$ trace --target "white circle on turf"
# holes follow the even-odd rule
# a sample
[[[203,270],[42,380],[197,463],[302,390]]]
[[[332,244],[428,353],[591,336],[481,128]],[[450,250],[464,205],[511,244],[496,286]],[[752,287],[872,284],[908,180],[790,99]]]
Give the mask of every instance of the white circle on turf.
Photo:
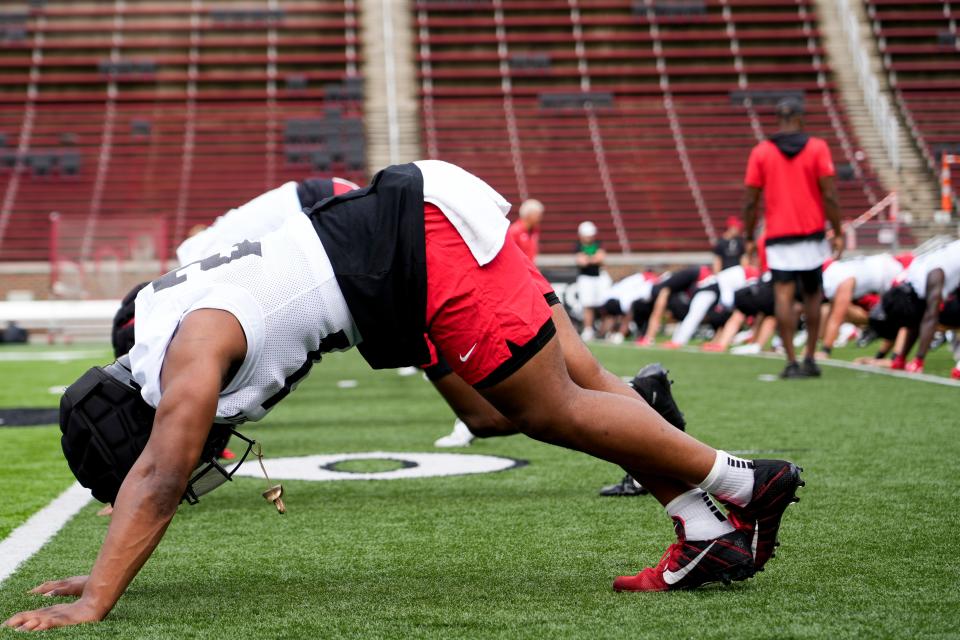
[[[337,382],[337,387],[342,389],[357,388],[358,384],[357,380],[341,380]]]
[[[470,454],[391,452],[371,452],[329,454],[295,457],[264,459],[264,464],[270,479],[285,480],[330,481],[339,480],[387,480],[465,475],[497,472],[526,464],[514,459],[494,456]],[[336,464],[354,460],[387,460],[402,464],[403,468],[378,472],[357,472],[339,471],[332,468]],[[262,475],[258,465],[247,464],[241,467],[235,475],[260,478]]]

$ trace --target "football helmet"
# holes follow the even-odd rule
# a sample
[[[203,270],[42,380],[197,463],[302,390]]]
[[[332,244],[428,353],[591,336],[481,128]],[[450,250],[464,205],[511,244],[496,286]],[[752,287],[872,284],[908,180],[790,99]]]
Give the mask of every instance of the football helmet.
[[[61,445],[69,466],[77,480],[101,502],[114,502],[123,480],[144,449],[150,436],[156,411],[142,399],[139,386],[133,379],[128,356],[123,356],[107,367],[93,367],[67,388],[60,402]],[[200,497],[230,480],[249,454],[255,442],[239,433],[228,425],[215,423],[203,448],[198,466],[192,474],[182,499],[194,505]],[[246,451],[229,470],[216,459],[232,435],[247,443]]]

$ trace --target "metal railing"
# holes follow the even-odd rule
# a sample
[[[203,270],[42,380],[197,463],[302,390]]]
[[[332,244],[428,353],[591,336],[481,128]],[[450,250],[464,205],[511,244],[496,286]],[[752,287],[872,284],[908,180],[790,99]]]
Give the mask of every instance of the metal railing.
[[[856,71],[859,85],[862,91],[865,103],[894,170],[900,170],[899,134],[900,126],[889,98],[883,93],[879,80],[871,69],[870,58],[862,44],[859,20],[849,0],[836,0],[835,4],[847,42],[847,48],[852,63]]]

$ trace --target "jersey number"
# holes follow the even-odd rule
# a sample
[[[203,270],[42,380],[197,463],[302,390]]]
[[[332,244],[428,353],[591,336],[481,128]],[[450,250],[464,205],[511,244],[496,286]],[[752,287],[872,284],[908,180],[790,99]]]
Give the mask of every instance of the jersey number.
[[[200,271],[208,271],[241,258],[252,255],[262,257],[261,243],[245,240],[234,245],[230,254],[226,256],[215,254],[173,270],[152,282],[154,292],[158,292],[172,287],[187,281],[188,270],[195,265],[199,265]]]

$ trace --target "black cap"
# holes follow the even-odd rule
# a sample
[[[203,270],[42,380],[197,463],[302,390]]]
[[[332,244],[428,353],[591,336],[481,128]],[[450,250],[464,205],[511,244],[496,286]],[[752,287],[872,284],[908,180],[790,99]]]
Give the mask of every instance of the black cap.
[[[778,101],[775,108],[777,115],[781,118],[788,118],[797,115],[802,115],[804,112],[803,100],[793,96],[787,96]]]

